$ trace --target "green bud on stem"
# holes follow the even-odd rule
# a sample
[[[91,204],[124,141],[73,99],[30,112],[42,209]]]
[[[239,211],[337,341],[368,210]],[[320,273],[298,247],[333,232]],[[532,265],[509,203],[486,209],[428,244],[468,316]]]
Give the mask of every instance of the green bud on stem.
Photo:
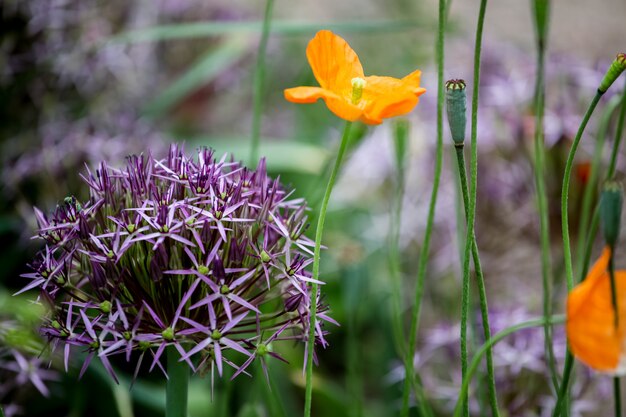
[[[465,138],[465,133],[467,120],[466,113],[466,85],[464,80],[460,79],[453,79],[446,82],[445,86],[446,90],[445,96],[446,100],[446,107],[449,126],[452,138],[456,146],[463,146]]]
[[[601,94],[605,93],[626,68],[626,53],[619,53],[614,60],[607,71],[598,88],[598,92]]]
[[[623,190],[620,184],[614,181],[608,181],[603,188],[600,199],[600,212],[602,232],[606,243],[613,249],[616,244],[619,236],[621,212],[622,212],[623,198]]]

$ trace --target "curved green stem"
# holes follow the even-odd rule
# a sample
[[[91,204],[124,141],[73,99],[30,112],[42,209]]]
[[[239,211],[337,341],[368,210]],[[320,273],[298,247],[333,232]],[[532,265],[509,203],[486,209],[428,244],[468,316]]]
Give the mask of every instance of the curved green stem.
[[[546,321],[552,325],[565,323],[565,316],[561,315],[557,315],[547,318],[539,318],[526,321],[510,327],[501,331],[485,342],[475,354],[469,366],[466,380],[463,381],[455,408],[453,417],[460,417],[462,410],[462,398],[467,396],[470,382],[486,352],[490,350],[498,343],[506,337],[520,330],[528,328],[544,326]]]
[[[579,128],[571,147],[566,163],[562,187],[561,200],[562,229],[564,260],[568,292],[571,291],[574,285],[570,245],[569,232],[568,207],[568,202],[570,178],[574,159],[581,138],[587,124],[603,93],[598,91],[589,106]]]
[[[188,388],[190,373],[189,367],[186,362],[180,360],[180,354],[173,345],[166,348],[167,364],[167,369],[168,377],[166,385],[166,417],[187,417]]]
[[[487,4],[487,0],[481,0],[477,24],[474,55],[474,66],[472,100],[471,129],[470,191],[466,241],[464,255],[464,275],[469,272],[470,253],[472,249],[475,231],[476,197],[477,199],[477,179],[478,161],[477,138],[478,102],[479,96],[480,74],[480,62],[482,46],[482,37]],[[499,416],[492,353],[490,348],[488,348],[486,358],[487,372],[488,376],[489,398],[493,417]],[[483,322],[483,328],[485,340],[489,340],[491,338],[486,295],[483,279],[477,279]]]
[[[323,230],[329,201],[348,143],[349,135],[352,122],[346,122],[339,149],[324,195],[318,218],[315,239],[314,257],[312,271],[313,279],[318,281],[319,277],[320,254]],[[310,417],[311,413],[312,392],[313,356],[315,341],[315,328],[317,309],[317,302],[318,284],[313,282],[311,287],[310,312],[310,321],[307,348],[305,400],[304,413],[304,417]]]
[[[261,37],[258,48],[257,55],[257,60],[254,75],[253,117],[251,143],[250,164],[252,165],[258,162],[260,139],[261,113],[262,104],[263,86],[265,75],[265,61],[267,46],[270,30],[271,18],[274,0],[266,0],[266,4],[262,29]]]
[[[405,376],[402,401],[401,417],[409,417],[409,401],[411,389],[414,383],[415,375],[413,360],[417,344],[417,335],[419,324],[423,289],[430,248],[430,242],[434,221],[436,205],[443,162],[443,114],[444,92],[444,43],[445,19],[446,0],[439,0],[438,15],[438,28],[436,52],[438,73],[437,116],[437,140],[434,173],[425,233],[420,253],[415,291],[415,295],[409,331],[409,345],[404,357]]]
[[[568,207],[568,199],[570,178],[575,154],[580,141],[586,126],[594,110],[603,94],[601,91],[597,91],[584,116],[571,147],[566,163],[562,187],[561,204],[563,246],[565,268],[568,292],[572,290],[574,284],[569,234]],[[561,415],[563,401],[567,395],[571,373],[573,365],[573,356],[568,348],[561,385],[558,392],[556,404],[553,413],[553,417],[557,417]],[[581,271],[582,278],[587,272]]]
[[[577,231],[578,237],[576,256],[576,267],[575,272],[579,274],[584,270],[587,270],[586,261],[586,255],[587,249],[586,240],[589,236],[590,226],[590,220],[592,203],[597,190],[596,185],[598,179],[603,150],[610,121],[613,114],[620,104],[620,97],[614,96],[606,105],[599,122],[594,147],[594,154],[592,160],[589,176],[584,191],[580,218]]]

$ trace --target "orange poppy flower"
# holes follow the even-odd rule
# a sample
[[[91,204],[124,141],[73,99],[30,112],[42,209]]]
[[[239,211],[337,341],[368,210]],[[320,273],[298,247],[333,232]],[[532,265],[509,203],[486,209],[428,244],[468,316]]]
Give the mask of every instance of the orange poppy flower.
[[[579,360],[597,371],[613,374],[624,374],[626,370],[626,271],[615,271],[615,283],[617,295],[618,315],[617,326],[615,319],[615,310],[612,303],[610,276],[607,269],[612,250],[607,246],[592,268],[584,281],[578,285],[569,293],[567,301],[567,320],[566,329],[571,351]]]
[[[309,42],[306,52],[307,58],[320,87],[297,87],[284,90],[285,99],[295,103],[312,103],[321,98],[335,115],[349,121],[359,120],[368,124],[380,124],[384,118],[394,117],[408,113],[417,105],[419,98],[426,90],[419,86],[421,71],[417,70],[401,79],[383,76],[365,76],[362,66],[357,55],[344,39],[327,30],[322,30]]]

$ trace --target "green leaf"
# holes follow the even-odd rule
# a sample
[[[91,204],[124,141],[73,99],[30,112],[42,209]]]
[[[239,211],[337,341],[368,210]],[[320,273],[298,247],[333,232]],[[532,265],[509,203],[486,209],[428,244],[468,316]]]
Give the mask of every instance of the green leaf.
[[[328,149],[308,143],[297,142],[293,140],[284,141],[271,138],[261,138],[260,155],[265,157],[269,171],[291,172],[317,175],[321,173],[330,154]],[[250,142],[249,137],[196,137],[184,140],[188,144],[195,146],[208,146],[214,149],[218,157],[226,153],[232,154],[236,161],[249,154]]]
[[[257,34],[262,32],[262,21],[232,22],[209,21],[157,26],[121,33],[111,38],[108,42],[117,43],[133,43],[174,39],[185,39],[230,34]],[[270,31],[275,34],[284,35],[310,35],[321,29],[326,29],[345,32],[389,32],[415,29],[419,23],[413,19],[400,20],[333,22],[317,22],[309,23],[294,21],[273,21]]]
[[[191,68],[162,92],[145,107],[144,112],[150,116],[155,117],[161,116],[182,100],[201,86],[213,81],[216,77],[240,59],[247,52],[247,42],[240,36],[232,36],[216,48],[212,48],[194,63]]]

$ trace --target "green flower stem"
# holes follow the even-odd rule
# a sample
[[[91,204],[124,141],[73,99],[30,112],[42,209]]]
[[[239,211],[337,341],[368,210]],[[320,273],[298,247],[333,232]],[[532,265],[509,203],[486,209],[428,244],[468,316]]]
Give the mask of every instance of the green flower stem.
[[[591,208],[597,189],[595,185],[598,180],[600,166],[607,133],[611,118],[620,103],[620,98],[616,95],[607,104],[599,122],[594,147],[594,152],[588,181],[585,186],[580,218],[577,231],[578,235],[576,263],[576,267],[575,272],[579,274],[588,268],[585,266],[586,241],[589,237],[590,225]]]
[[[612,179],[615,173],[617,157],[620,144],[621,144],[626,116],[626,82],[625,85],[624,90],[622,93],[620,112],[618,120],[617,125],[614,142],[609,167],[607,171],[606,179]]]
[[[166,386],[166,417],[187,417],[188,388],[190,373],[189,367],[184,361],[180,361],[180,354],[173,345],[166,348],[167,362],[167,368],[168,378]]]
[[[388,258],[392,295],[391,299],[392,303],[392,328],[395,346],[398,355],[404,357],[405,353],[404,334],[402,322],[402,279],[401,262],[399,246],[402,206],[404,194],[405,180],[405,170],[406,148],[408,133],[408,122],[405,120],[397,120],[394,124],[395,163],[396,167],[395,176],[395,186],[390,216],[389,243]]]
[[[266,0],[266,4],[262,29],[261,37],[258,48],[257,55],[257,60],[254,75],[254,81],[253,116],[250,161],[250,165],[257,164],[259,153],[261,118],[263,86],[265,75],[265,61],[268,39],[270,31],[270,26],[274,0]]]
[[[415,380],[415,372],[413,364],[413,360],[417,344],[417,334],[419,325],[421,305],[424,283],[430,248],[430,242],[434,221],[436,205],[443,162],[443,114],[444,92],[444,40],[446,4],[446,0],[439,0],[438,15],[438,27],[436,51],[438,74],[437,115],[437,141],[433,182],[430,200],[425,233],[420,252],[417,278],[415,288],[415,298],[412,310],[411,322],[409,330],[409,345],[404,357],[405,375],[402,402],[401,417],[408,417],[410,392]]]
[[[475,234],[471,235],[471,253],[474,264],[479,295],[485,341],[490,339],[490,332],[487,301],[484,283],[484,278],[477,244]],[[463,275],[462,307],[461,322],[461,357],[463,378],[466,378],[467,368],[467,329],[469,305],[470,283],[469,268]],[[469,217],[469,200],[465,161],[462,144],[455,146],[459,176],[466,219]],[[491,350],[486,351],[486,358],[488,371],[487,375],[490,381],[495,381],[493,366],[493,359]],[[469,404],[467,396],[464,400],[464,412],[469,413]]]
[[[466,233],[466,241],[464,255],[464,263],[463,267],[464,273],[469,270],[470,254],[473,244],[475,232],[475,223],[477,188],[477,179],[478,161],[477,138],[478,102],[479,96],[480,74],[480,61],[482,46],[482,37],[487,4],[487,0],[481,0],[476,32],[474,56],[474,66],[472,99],[471,108],[472,112],[471,117],[471,148],[469,202]],[[490,407],[491,405],[492,415],[495,417],[499,416],[492,356],[491,351],[489,346],[486,359],[487,367]],[[477,279],[477,284],[479,288],[479,293],[485,340],[489,340],[491,336],[488,313],[488,309],[484,281],[481,279]]]
[[[318,218],[315,239],[314,257],[312,271],[313,279],[318,281],[319,275],[320,256],[322,235],[329,201],[336,179],[339,170],[348,144],[350,131],[352,124],[351,122],[346,122],[337,156],[326,188]],[[318,283],[312,283],[311,289],[310,312],[310,323],[307,350],[305,399],[304,414],[305,417],[310,417],[311,413],[312,393],[313,357],[313,353],[315,341],[315,327],[317,311],[317,303]]]
[[[571,291],[574,285],[571,254],[569,234],[568,205],[569,187],[572,168],[575,155],[584,130],[590,118],[602,95],[602,93],[598,91],[589,106],[586,113],[583,118],[571,147],[566,163],[562,187],[561,204],[562,227],[563,247],[565,268],[568,292]]]
[[[537,58],[537,73],[535,89],[535,123],[534,146],[534,172],[537,197],[537,205],[540,221],[541,268],[543,293],[543,317],[549,317],[552,313],[552,301],[551,294],[552,280],[550,242],[549,210],[548,206],[545,179],[545,150],[543,130],[543,123],[545,104],[545,56],[549,19],[549,0],[535,0],[533,4],[534,14],[534,21],[536,32]],[[544,343],[547,362],[553,386],[557,391],[559,382],[552,342],[552,328],[547,322],[544,328]]]
[[[603,93],[599,91],[597,91],[582,120],[568,156],[566,164],[562,187],[561,206],[563,246],[565,268],[568,292],[573,289],[574,284],[569,234],[568,207],[568,200],[569,186],[572,167],[575,154],[585,128]],[[567,352],[561,384],[558,392],[557,399],[553,413],[553,417],[557,417],[561,415],[563,402],[567,396],[570,378],[573,365],[573,358],[569,348]],[[581,271],[581,277],[585,276],[586,272]],[[595,235],[592,224],[591,234]]]
[[[462,398],[467,396],[470,382],[486,352],[492,348],[506,337],[520,330],[536,327],[544,326],[547,320],[551,325],[565,323],[565,316],[561,315],[556,315],[545,319],[547,318],[540,318],[526,321],[510,327],[501,331],[485,342],[476,353],[473,358],[468,369],[468,378],[463,381],[457,402],[454,412],[453,417],[460,417],[462,412]]]
[[[624,126],[624,121],[626,117],[626,85],[624,91],[622,94],[620,105],[621,105],[611,156],[611,160],[604,179],[606,181],[612,179],[615,173],[616,165],[616,160],[619,149],[621,143]],[[583,255],[583,260],[579,282],[583,281],[589,266],[593,244],[599,225],[600,218],[599,215],[599,206],[596,206],[592,217],[592,221],[587,233],[585,233],[586,239],[585,249]],[[611,101],[608,105],[612,105]]]
[[[622,416],[621,409],[622,408],[621,403],[621,385],[619,377],[614,377],[614,388],[615,410],[615,417],[620,417]]]

